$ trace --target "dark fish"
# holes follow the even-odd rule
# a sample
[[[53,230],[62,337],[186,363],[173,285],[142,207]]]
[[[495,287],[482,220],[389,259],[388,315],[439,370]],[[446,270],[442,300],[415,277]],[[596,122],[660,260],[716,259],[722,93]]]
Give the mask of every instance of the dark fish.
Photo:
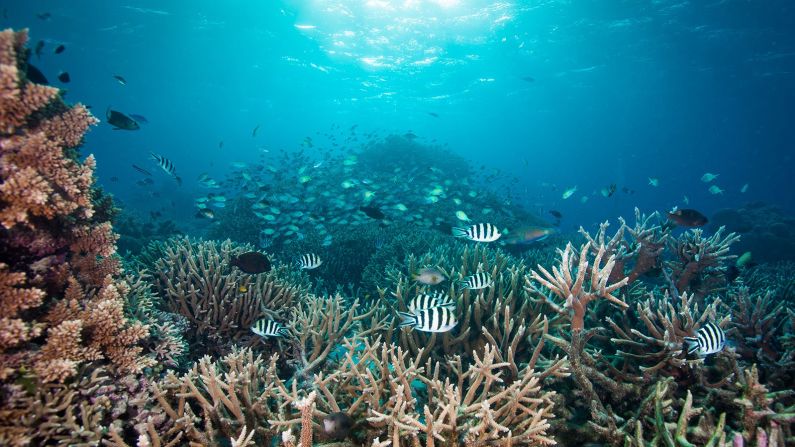
[[[43,73],[37,68],[31,64],[28,64],[26,74],[29,81],[32,82],[45,85],[49,83]]]
[[[252,133],[252,137],[256,137],[257,132],[260,127],[259,123],[258,125],[253,128]]]
[[[150,211],[150,218],[153,220],[160,218],[162,215],[160,212],[156,211]]]
[[[41,20],[45,20],[45,21],[51,18],[51,14],[48,12],[43,12],[45,13],[40,13],[35,15]]]
[[[530,83],[535,82],[535,79],[533,77],[529,76],[525,76],[521,78],[522,80]]]
[[[668,219],[680,226],[685,227],[700,227],[706,225],[708,222],[708,218],[698,211],[693,209],[679,209],[667,214]]]
[[[133,169],[148,176],[149,176],[153,175],[148,171],[134,164],[132,164]]]
[[[561,213],[559,211],[555,210],[550,210],[549,213],[551,215],[557,219],[561,219],[563,217]]]
[[[634,194],[635,192],[635,191],[625,186],[623,187],[622,188],[622,192],[626,194]]]
[[[437,113],[433,112],[428,112],[429,115],[436,118],[439,118],[439,115]]]
[[[70,76],[68,72],[61,72],[57,77],[60,82],[65,83],[69,83],[71,79],[70,80]]]
[[[127,82],[122,76],[118,75],[113,75],[113,78],[117,80],[121,85],[126,85],[127,83]]]
[[[358,209],[365,213],[369,217],[374,219],[381,220],[386,217],[384,213],[376,206],[362,206]]]
[[[220,148],[218,149],[223,149],[224,145],[224,142],[222,141],[220,141],[218,147]]]
[[[118,182],[119,180],[119,178],[115,176],[114,176],[110,178],[110,181],[113,182]]]
[[[267,256],[259,252],[249,252],[239,255],[230,261],[230,265],[237,267],[242,271],[249,274],[257,274],[267,272],[271,270],[271,262]]]
[[[404,136],[407,140],[412,141],[417,138],[417,135],[411,132],[407,132]]]
[[[330,441],[341,441],[348,437],[354,424],[352,418],[343,412],[334,412],[336,413],[331,413],[324,417],[322,427],[323,432]]]
[[[112,110],[109,107],[106,112],[106,116],[107,120],[110,125],[114,126],[114,130],[140,130],[140,127],[136,121],[128,116],[120,112]]]
[[[147,118],[142,115],[138,114],[130,114],[129,116],[137,122],[140,123],[148,123],[148,122]]]
[[[39,40],[36,45],[34,51],[34,52],[38,59],[41,56],[45,43],[43,40]]]
[[[66,48],[65,45],[61,44],[62,45],[57,46],[54,51],[55,54],[60,54],[64,52]]]

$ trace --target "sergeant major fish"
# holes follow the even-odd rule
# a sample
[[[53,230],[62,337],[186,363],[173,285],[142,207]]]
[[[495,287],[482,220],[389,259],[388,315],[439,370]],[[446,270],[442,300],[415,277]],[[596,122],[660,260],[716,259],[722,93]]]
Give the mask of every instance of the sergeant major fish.
[[[176,169],[172,162],[168,159],[161,155],[156,154],[150,152],[151,158],[156,161],[159,167],[164,170],[167,174],[171,175],[177,182],[180,186],[182,184],[182,180],[176,173]]]
[[[498,229],[493,225],[489,223],[481,223],[473,225],[470,227],[457,227],[452,229],[454,237],[459,237],[466,238],[473,241],[480,242],[494,242],[502,236]]]
[[[402,320],[399,324],[399,328],[409,327],[419,331],[440,333],[449,331],[457,325],[457,320],[453,310],[443,307],[434,307],[434,308],[418,310],[416,313],[411,313],[397,312]]]
[[[725,332],[718,326],[712,322],[708,322],[698,330],[695,337],[684,337],[684,343],[688,354],[692,354],[696,353],[701,357],[719,352],[724,349],[726,342]]]
[[[313,253],[309,253],[301,256],[298,262],[301,269],[311,270],[316,268],[320,266],[323,262],[319,256]]]
[[[432,295],[426,294],[420,294],[411,299],[407,305],[409,312],[413,314],[420,310],[442,307],[451,309],[455,308],[455,303],[450,298],[449,296],[438,292]]]
[[[284,337],[289,336],[289,331],[279,323],[275,321],[267,319],[261,319],[254,324],[251,328],[252,332],[262,337]]]
[[[462,280],[459,281],[459,285],[463,288],[472,290],[476,290],[483,289],[489,287],[493,284],[493,281],[489,274],[484,272],[480,272],[473,275],[466,277]]]

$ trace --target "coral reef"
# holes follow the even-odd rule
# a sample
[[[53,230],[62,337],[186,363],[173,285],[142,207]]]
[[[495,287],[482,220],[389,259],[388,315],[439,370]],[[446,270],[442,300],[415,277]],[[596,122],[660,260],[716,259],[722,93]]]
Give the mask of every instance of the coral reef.
[[[559,235],[560,246],[507,251],[498,245],[459,241],[449,235],[449,219],[468,196],[466,214],[513,227],[533,220],[492,193],[473,190],[466,177],[474,171],[459,157],[431,170],[405,169],[405,157],[424,164],[448,155],[444,148],[419,145],[410,136],[388,137],[364,147],[353,156],[334,155],[333,178],[350,177],[355,164],[374,179],[349,179],[337,198],[309,173],[310,159],[302,152],[281,154],[285,170],[271,168],[238,184],[244,199],[221,219],[241,219],[230,236],[267,246],[273,266],[269,271],[250,275],[231,265],[233,257],[255,249],[252,245],[182,237],[149,242],[150,230],[135,230],[135,256],[117,256],[112,201],[93,185],[94,158],[79,159],[77,148],[94,119],[83,106],[66,106],[57,89],[30,83],[24,77],[26,32],[0,32],[0,415],[0,445],[219,446],[528,446],[605,444],[615,446],[778,446],[795,444],[795,328],[793,264],[768,264],[746,269],[737,278],[727,273],[741,240],[733,228],[676,230],[656,213],[635,212],[634,226],[621,219],[615,234],[605,221],[594,234]],[[449,295],[458,325],[446,333],[430,333],[398,326],[398,316],[418,294]],[[730,344],[704,356],[688,353],[683,343],[710,322],[724,332]],[[393,184],[411,177],[435,207],[426,214],[411,209],[380,185]],[[308,273],[291,264],[293,257],[325,247],[325,269]],[[383,218],[364,216],[358,205],[374,198],[390,206]],[[254,335],[250,327],[260,319],[276,320],[285,329],[277,334]],[[437,268],[446,278],[438,285],[423,284],[413,275],[424,268]],[[460,281],[473,274],[487,275],[488,286],[469,290]],[[350,214],[349,219],[322,215],[330,207]],[[319,222],[302,233],[291,220]],[[256,198],[267,192],[283,211]],[[447,181],[445,170],[459,172],[463,178]],[[306,200],[297,199],[295,172]],[[345,421],[342,431],[328,425],[335,420]]]
[[[760,262],[795,261],[795,220],[779,208],[760,202],[754,202],[735,209],[721,209],[712,216],[710,227],[713,231],[724,225],[728,231],[742,234],[742,239],[735,246],[736,253],[752,252],[755,260]]]
[[[154,252],[163,254],[147,267],[156,274],[152,280],[155,292],[162,301],[162,306],[170,312],[184,316],[191,325],[187,335],[193,351],[200,354],[229,352],[234,344],[252,344],[258,342],[258,338],[249,330],[255,322],[263,317],[286,319],[290,307],[305,290],[296,272],[287,266],[276,266],[271,272],[255,275],[249,275],[230,265],[230,261],[235,255],[252,250],[251,246],[235,246],[228,240],[222,243],[210,241],[192,241],[188,237],[168,240]]]

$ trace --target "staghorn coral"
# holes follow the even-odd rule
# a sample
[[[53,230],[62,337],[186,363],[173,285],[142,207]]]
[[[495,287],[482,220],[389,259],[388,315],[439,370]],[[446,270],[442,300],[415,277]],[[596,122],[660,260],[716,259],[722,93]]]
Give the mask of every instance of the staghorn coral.
[[[708,288],[710,282],[721,281],[723,277],[723,263],[737,257],[729,254],[731,246],[741,238],[734,232],[723,236],[725,228],[721,227],[711,237],[706,237],[701,229],[693,229],[686,232],[680,237],[669,239],[668,244],[669,250],[675,255],[675,259],[667,263],[668,267],[672,272],[672,276],[677,290],[683,291],[695,288],[701,290],[701,295]]]
[[[657,212],[647,215],[635,207],[635,223],[634,227],[629,227],[623,218],[618,218],[620,225],[614,236],[608,237],[607,232],[609,221],[601,224],[595,236],[592,236],[581,227],[579,231],[590,245],[592,254],[596,255],[599,249],[603,247],[607,255],[615,257],[615,264],[609,278],[610,283],[621,281],[625,276],[629,285],[659,265],[667,240],[670,236],[670,227],[660,224],[660,216]],[[626,271],[631,264],[630,270]]]
[[[372,326],[365,328],[361,326],[361,321],[370,319],[377,309],[373,308],[362,314],[356,313],[360,303],[356,300],[347,304],[341,295],[324,297],[307,296],[303,301],[302,305],[294,309],[288,325],[294,337],[292,341],[296,354],[293,363],[296,371],[295,375],[299,378],[306,378],[313,371],[322,365],[339,342],[354,329],[358,337],[364,337],[384,327],[384,322],[376,322]]]
[[[380,306],[391,301],[393,306],[383,308],[378,315],[395,315],[393,311],[406,311],[408,302],[417,294],[441,291],[450,295],[456,303],[458,323],[454,330],[446,333],[426,333],[410,330],[398,330],[395,317],[382,333],[385,339],[390,340],[397,336],[401,345],[423,361],[431,357],[442,362],[446,355],[459,355],[469,360],[474,352],[480,352],[487,343],[497,346],[502,353],[509,353],[524,361],[530,356],[532,342],[537,339],[540,322],[539,316],[543,306],[531,301],[522,286],[525,269],[524,264],[500,250],[492,249],[482,245],[470,246],[460,243],[439,247],[418,257],[409,256],[404,270],[393,268],[386,272],[393,285],[388,289],[379,289]],[[427,266],[439,267],[449,279],[434,288],[425,286],[410,279],[411,274]],[[479,290],[462,289],[455,280],[480,271],[487,272],[493,278],[494,286]]]
[[[645,300],[638,300],[633,313],[625,313],[617,323],[611,316],[606,317],[606,321],[615,334],[609,340],[618,347],[615,356],[625,367],[613,369],[613,373],[624,381],[635,382],[639,379],[646,380],[653,375],[680,375],[679,368],[704,360],[686,360],[682,354],[684,337],[691,336],[707,321],[714,321],[723,326],[727,326],[729,318],[717,319],[717,309],[722,303],[719,298],[710,303],[699,314],[698,305],[693,296],[686,293],[675,299],[666,290],[663,294],[649,292]]]
[[[287,266],[276,266],[271,272],[255,275],[246,274],[228,264],[235,255],[251,250],[246,246],[233,246],[231,242],[193,241],[187,238],[169,240],[162,249],[163,254],[150,268],[157,273],[153,281],[156,293],[160,296],[165,308],[187,318],[191,326],[187,337],[193,348],[216,353],[227,351],[232,343],[254,343],[258,340],[248,329],[259,319],[265,317],[285,319],[296,298],[306,290],[295,282],[286,282],[296,277]]]

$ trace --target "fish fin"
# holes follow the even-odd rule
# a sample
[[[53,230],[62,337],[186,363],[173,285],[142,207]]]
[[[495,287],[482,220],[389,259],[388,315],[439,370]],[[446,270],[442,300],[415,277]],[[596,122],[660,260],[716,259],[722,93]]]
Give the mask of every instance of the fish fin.
[[[402,312],[398,312],[399,317],[400,315],[401,321],[399,324],[398,328],[411,327],[415,327],[417,323],[417,316],[411,313]]]
[[[454,302],[450,301],[451,302],[446,302],[440,303],[437,307],[441,308],[454,309],[455,309],[456,305]]]
[[[468,233],[467,235],[468,228],[464,227],[455,227],[453,228],[452,229],[452,234],[456,237],[468,237]]]
[[[699,348],[698,339],[695,337],[684,337],[684,346],[687,351],[688,354],[692,354],[696,352]]]

